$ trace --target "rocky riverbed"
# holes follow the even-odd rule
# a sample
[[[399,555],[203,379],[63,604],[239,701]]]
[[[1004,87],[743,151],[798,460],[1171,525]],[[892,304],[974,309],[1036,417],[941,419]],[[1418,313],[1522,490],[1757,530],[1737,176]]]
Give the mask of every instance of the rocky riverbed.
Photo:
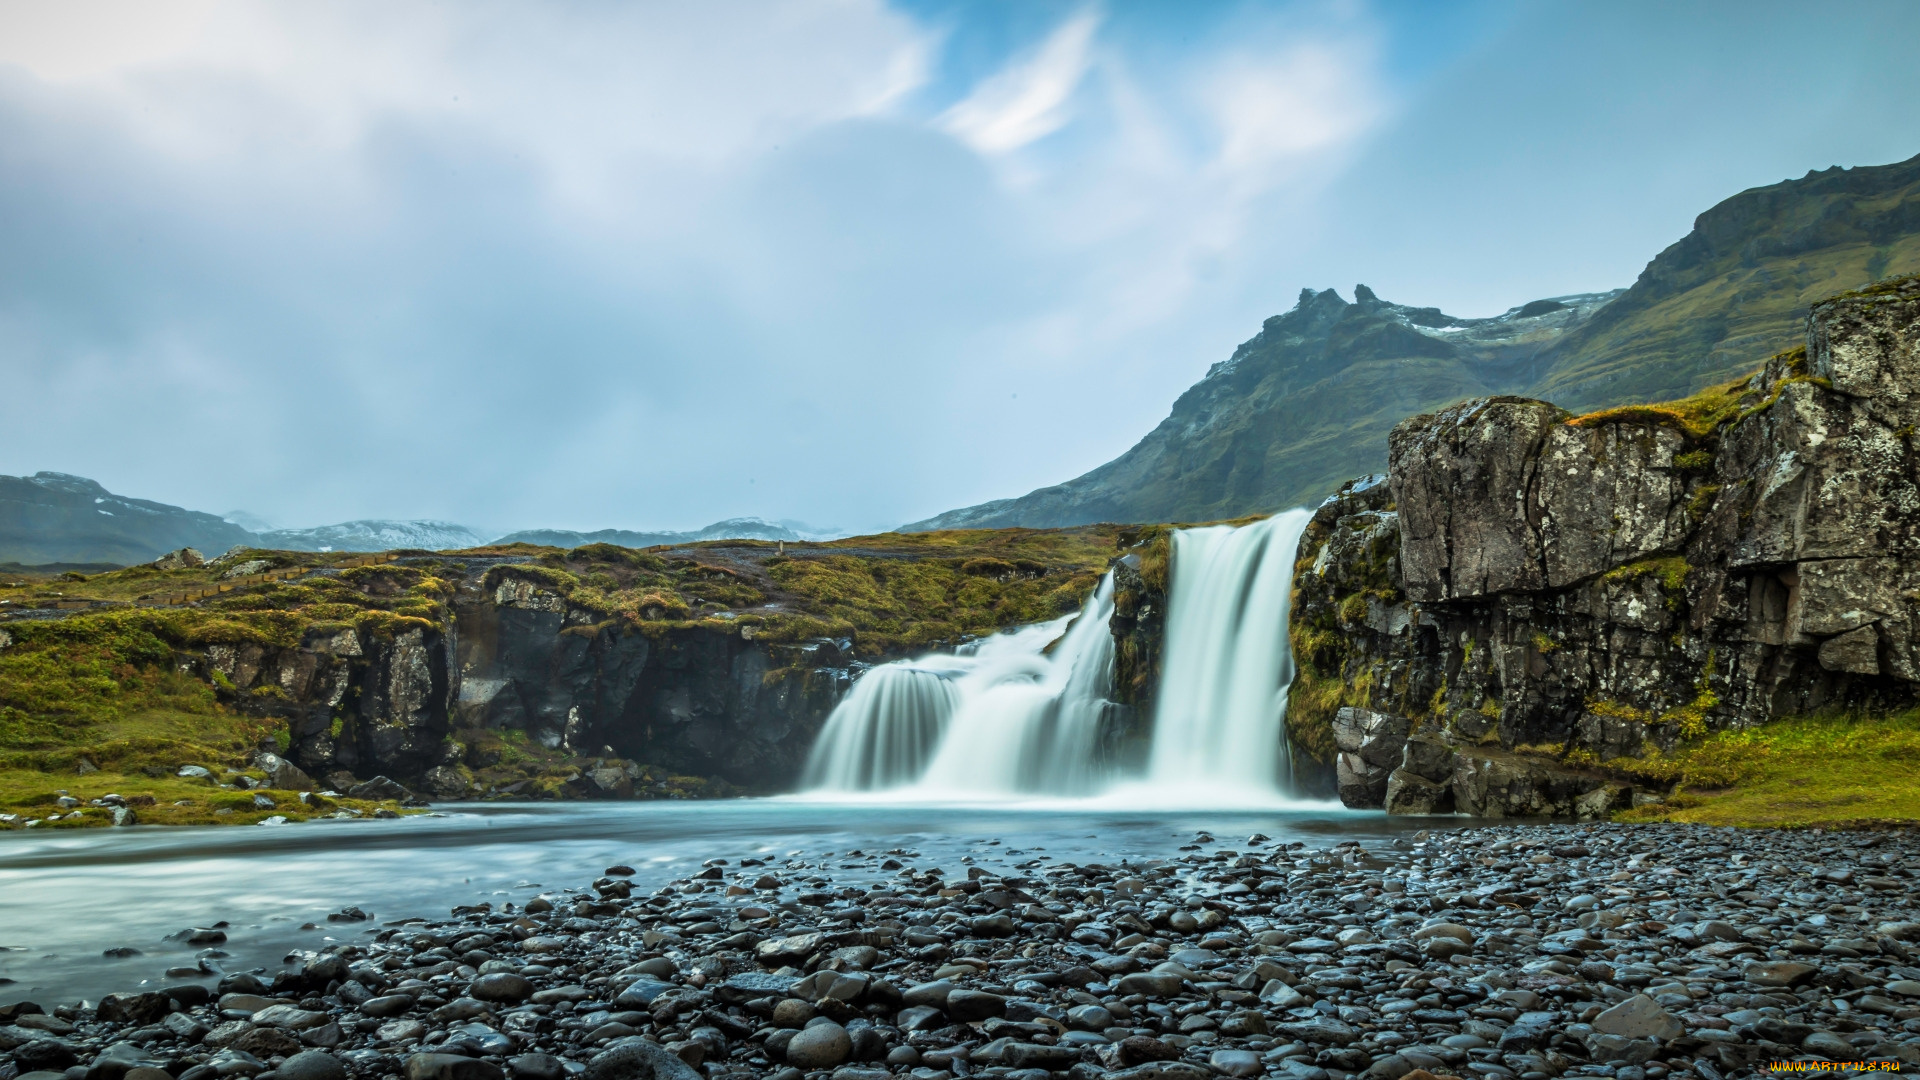
[[[1770,832],[1593,824],[1439,830],[1371,847],[1199,836],[1164,859],[1075,864],[1021,851],[936,868],[912,849],[846,852],[815,861],[718,861],[649,895],[635,894],[624,866],[573,892],[376,925],[351,908],[334,917],[360,941],[288,957],[286,968],[106,997],[96,1003],[0,1005],[0,1080],[378,1080],[533,1080],[725,1077],[946,1080],[954,1076],[1200,1080],[1210,1077],[1340,1078],[1613,1076],[1620,1079],[1753,1076],[1774,1060],[1920,1063],[1920,930],[1913,897],[1914,832]]]

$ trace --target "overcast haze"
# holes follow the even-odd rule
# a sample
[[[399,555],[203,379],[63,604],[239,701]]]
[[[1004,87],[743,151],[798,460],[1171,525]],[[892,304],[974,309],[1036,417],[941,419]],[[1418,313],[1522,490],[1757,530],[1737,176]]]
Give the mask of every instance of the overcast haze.
[[[1425,4],[725,3],[670,4],[0,2],[0,374],[8,395],[0,472],[74,471],[126,494],[301,526],[361,517],[446,518],[486,528],[687,528],[742,514],[869,530],[1070,478],[1121,453],[1163,417],[1174,398],[1306,287],[1371,285],[1385,298],[1485,316],[1537,297],[1621,287],[1719,198],[1826,166],[1888,163],[1920,153],[1920,5]]]

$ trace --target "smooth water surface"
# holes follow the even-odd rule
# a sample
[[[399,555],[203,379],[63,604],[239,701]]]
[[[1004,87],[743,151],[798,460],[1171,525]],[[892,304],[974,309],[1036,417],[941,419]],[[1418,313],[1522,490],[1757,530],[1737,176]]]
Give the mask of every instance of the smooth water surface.
[[[842,871],[833,855],[904,848],[909,866],[1012,865],[1039,854],[1082,863],[1168,857],[1204,829],[1235,850],[1253,833],[1323,847],[1347,838],[1379,842],[1420,824],[1320,803],[1265,810],[1130,810],[1122,802],[1020,806],[867,804],[795,799],[749,799],[728,801],[478,805],[392,821],[322,821],[282,827],[136,828],[0,834],[0,979],[0,1003],[28,997],[45,1005],[163,982],[166,967],[193,964],[201,949],[166,939],[184,928],[229,921],[226,955],[210,961],[224,970],[276,969],[289,949],[326,947],[404,917],[444,918],[456,904],[522,902],[543,892],[583,887],[611,864],[633,865],[636,888],[649,891],[714,859],[804,860],[849,882],[880,875],[870,868]],[[324,917],[353,904],[374,915],[369,923],[328,923]],[[101,951],[118,947],[138,948],[140,956],[108,960]]]

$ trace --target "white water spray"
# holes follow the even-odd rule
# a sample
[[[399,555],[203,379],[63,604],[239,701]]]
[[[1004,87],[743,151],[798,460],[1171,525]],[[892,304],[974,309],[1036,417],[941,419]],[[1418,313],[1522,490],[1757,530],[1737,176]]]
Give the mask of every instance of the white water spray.
[[[1177,786],[1199,785],[1278,794],[1287,753],[1284,726],[1286,694],[1294,673],[1288,633],[1291,581],[1300,537],[1312,513],[1298,508],[1240,528],[1218,526],[1181,530],[1173,533],[1169,605],[1148,772],[1150,781]]]

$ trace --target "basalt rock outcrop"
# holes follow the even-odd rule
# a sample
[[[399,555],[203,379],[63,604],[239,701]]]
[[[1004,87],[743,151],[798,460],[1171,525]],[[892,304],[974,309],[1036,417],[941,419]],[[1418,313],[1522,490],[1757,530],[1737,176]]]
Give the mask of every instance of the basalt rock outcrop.
[[[1491,816],[1602,811],[1630,796],[1593,766],[1710,732],[1823,709],[1883,710],[1911,704],[1920,670],[1920,461],[1912,441],[1920,420],[1920,279],[1906,277],[1814,305],[1803,348],[1775,356],[1755,377],[1672,405],[1616,409],[1579,418],[1543,401],[1485,398],[1400,423],[1390,436],[1388,477],[1352,483],[1321,507],[1300,546],[1292,633],[1301,671],[1290,693],[1289,733],[1312,780],[1350,803],[1417,812],[1451,808]]]
[[[494,765],[515,739],[585,759],[562,793],[587,797],[647,795],[638,761],[670,774],[720,779],[748,790],[774,790],[792,781],[819,726],[856,671],[848,643],[826,639],[785,646],[755,641],[751,625],[724,632],[702,625],[643,631],[612,624],[498,560],[471,559],[443,625],[385,635],[354,629],[310,631],[295,648],[218,644],[184,662],[229,691],[235,704],[286,719],[290,737],[288,757],[315,777],[391,775],[440,799],[491,794],[474,780],[475,771]]]

